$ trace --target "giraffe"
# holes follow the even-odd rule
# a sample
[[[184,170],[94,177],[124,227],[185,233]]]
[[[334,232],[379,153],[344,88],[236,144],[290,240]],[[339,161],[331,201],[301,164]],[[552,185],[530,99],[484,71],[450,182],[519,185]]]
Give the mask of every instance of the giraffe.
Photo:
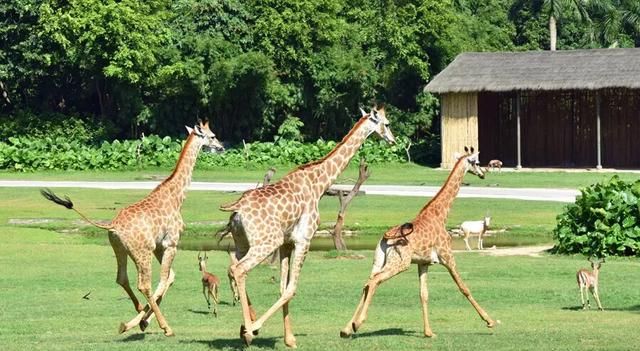
[[[77,210],[69,198],[62,199],[48,189],[41,190],[42,195],[49,200],[75,211],[85,220],[95,226],[108,230],[108,237],[117,259],[117,283],[121,285],[130,298],[138,315],[129,322],[120,324],[120,334],[138,325],[144,331],[148,325],[148,321],[154,313],[166,337],[175,335],[158,307],[162,298],[175,279],[175,275],[171,266],[176,253],[179,239],[184,226],[180,210],[186,195],[186,191],[191,181],[193,168],[200,149],[205,146],[214,150],[224,149],[206,123],[198,123],[194,128],[186,127],[189,133],[180,155],[173,173],[142,200],[122,209],[109,224],[96,223]],[[131,257],[136,266],[138,274],[137,286],[148,302],[143,308],[130,286],[127,271],[127,255]],[[152,296],[151,276],[152,260],[153,254],[161,264],[160,282]]]
[[[288,304],[295,294],[300,271],[319,222],[318,202],[324,193],[344,169],[368,136],[375,132],[390,144],[395,143],[395,139],[389,127],[384,108],[374,107],[369,114],[362,111],[362,116],[338,145],[322,159],[300,166],[286,175],[279,181],[269,185],[247,191],[235,202],[221,206],[221,211],[232,211],[227,232],[232,234],[235,245],[235,254],[238,261],[231,264],[229,270],[238,287],[244,322],[240,329],[240,336],[246,345],[250,345],[254,336],[270,316],[282,307],[284,327],[284,342],[289,347],[296,348],[296,340],[292,332]],[[278,248],[280,252],[281,275],[280,284],[280,298],[257,320],[246,291],[246,279],[248,272]]]
[[[445,224],[453,201],[457,195],[465,173],[469,171],[482,179],[485,175],[479,165],[478,158],[479,153],[473,153],[473,147],[470,152],[465,146],[465,154],[459,157],[445,183],[440,190],[421,210],[413,221],[394,227],[387,231],[379,242],[375,250],[373,267],[369,278],[363,289],[362,296],[353,316],[340,333],[341,337],[348,338],[361,327],[367,317],[367,312],[376,289],[383,282],[408,269],[412,263],[417,263],[420,286],[420,295],[424,328],[423,332],[426,337],[433,336],[428,320],[428,305],[427,272],[429,265],[440,263],[446,268],[463,295],[466,297],[490,329],[496,324],[475,300],[459,275],[451,248],[451,237],[445,229]]]

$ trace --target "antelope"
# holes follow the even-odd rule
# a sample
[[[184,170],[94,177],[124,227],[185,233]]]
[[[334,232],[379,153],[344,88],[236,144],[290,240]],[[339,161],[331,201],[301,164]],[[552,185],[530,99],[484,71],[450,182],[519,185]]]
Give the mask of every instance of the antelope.
[[[471,252],[471,249],[468,242],[470,234],[478,234],[478,250],[484,249],[483,244],[483,236],[487,231],[490,224],[491,217],[487,214],[482,221],[467,221],[463,222],[460,226],[461,231],[463,232],[465,245],[467,250]]]
[[[595,262],[590,258],[588,259],[591,264],[592,272],[587,269],[581,269],[576,273],[576,277],[578,285],[580,289],[581,299],[583,309],[591,308],[589,300],[589,295],[587,290],[590,290],[596,301],[598,306],[598,309],[602,311],[603,309],[599,298],[598,289],[598,283],[599,271],[601,264],[605,262],[604,258],[601,260],[599,259]],[[586,296],[586,307],[585,304],[585,294]]]
[[[487,166],[489,168],[491,168],[491,170],[495,170],[496,167],[500,172],[503,164],[502,161],[501,161],[497,159],[494,159],[490,161],[489,162]]]
[[[202,256],[198,253],[199,268],[202,273],[201,281],[203,288],[203,294],[208,305],[208,308],[211,309],[210,296],[214,303],[213,313],[216,318],[217,316],[217,304],[219,303],[218,292],[218,288],[220,283],[220,279],[215,275],[206,271],[206,261],[208,258],[206,253]]]

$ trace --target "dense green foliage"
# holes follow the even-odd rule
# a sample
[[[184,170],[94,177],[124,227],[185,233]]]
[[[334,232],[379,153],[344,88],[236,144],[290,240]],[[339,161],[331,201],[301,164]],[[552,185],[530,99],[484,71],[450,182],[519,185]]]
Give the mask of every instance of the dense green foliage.
[[[554,250],[559,253],[578,253],[595,257],[640,255],[640,179],[633,182],[626,182],[615,176],[609,180],[581,189],[581,195],[577,198],[575,204],[568,205],[564,212],[557,217],[557,225],[553,233],[557,243]]]
[[[162,138],[152,135],[141,139],[109,142],[105,141],[96,146],[62,136],[47,136],[39,138],[27,137],[9,137],[6,142],[0,142],[0,168],[19,171],[52,170],[117,170],[154,167],[173,168],[182,149],[183,141],[166,137]],[[296,165],[303,164],[321,158],[332,150],[336,143],[332,141],[319,140],[314,143],[305,143],[283,139],[273,142],[262,142],[248,143],[241,147],[228,150],[223,153],[203,153],[198,160],[198,168],[203,169],[218,168],[222,166],[242,167],[251,166]],[[406,162],[405,146],[408,142],[408,138],[398,138],[398,144],[390,146],[382,140],[368,140],[358,153],[370,163]]]
[[[154,0],[142,2],[131,0],[10,0],[0,3],[0,82],[4,82],[10,101],[0,100],[0,130],[15,130],[15,137],[25,129],[8,123],[21,114],[39,118],[57,114],[79,118],[102,129],[101,139],[137,139],[143,133],[178,137],[184,124],[190,124],[198,118],[209,118],[221,139],[233,143],[273,140],[283,122],[296,118],[301,122],[299,137],[307,141],[340,139],[359,115],[357,108],[381,101],[387,105],[395,133],[411,138],[415,144],[432,138],[431,126],[438,115],[437,99],[422,91],[423,86],[461,51],[483,51],[545,49],[548,45],[547,24],[552,6],[572,1],[476,0],[347,1],[343,0]],[[559,49],[616,45],[633,47],[639,43],[640,6],[633,0],[597,0],[578,8],[567,7],[557,11]],[[438,144],[422,146],[426,153]]]

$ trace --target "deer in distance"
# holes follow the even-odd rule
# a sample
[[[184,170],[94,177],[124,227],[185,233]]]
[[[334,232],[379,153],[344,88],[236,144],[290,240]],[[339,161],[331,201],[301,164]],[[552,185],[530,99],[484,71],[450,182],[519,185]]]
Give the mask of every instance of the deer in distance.
[[[605,262],[605,259],[593,261],[590,256],[589,260],[592,270],[590,271],[584,268],[579,270],[576,274],[577,283],[580,289],[581,299],[583,309],[591,308],[589,300],[589,293],[586,291],[589,290],[595,299],[599,310],[604,310],[599,299],[598,287],[599,271],[601,267],[601,264]],[[586,296],[586,306],[585,303],[585,294]]]

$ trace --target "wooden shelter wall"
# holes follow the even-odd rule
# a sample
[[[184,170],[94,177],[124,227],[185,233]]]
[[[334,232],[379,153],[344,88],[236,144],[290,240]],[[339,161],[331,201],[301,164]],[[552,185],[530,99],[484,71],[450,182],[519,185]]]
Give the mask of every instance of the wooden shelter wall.
[[[637,151],[640,150],[640,92],[636,90],[619,90],[607,90],[602,92],[601,107],[602,162],[604,167],[627,168],[636,168],[640,167],[640,158]]]
[[[478,133],[480,157],[482,165],[493,159],[499,159],[506,165],[515,166],[517,162],[517,146],[515,104],[515,94],[503,93],[490,93],[484,92],[479,94],[478,103],[478,123],[479,129]]]
[[[592,167],[597,163],[595,94],[591,92],[520,92],[521,150],[522,166],[529,167]],[[503,161],[504,166],[517,166],[517,123],[516,92],[496,93],[487,92],[479,95],[479,138],[481,154],[484,160],[499,159]]]
[[[476,93],[465,93],[463,94],[447,94],[443,95],[441,108],[442,118],[442,161],[441,166],[444,168],[451,168],[455,162],[454,153],[463,151],[464,146],[472,146],[476,147],[478,144],[478,98]]]

